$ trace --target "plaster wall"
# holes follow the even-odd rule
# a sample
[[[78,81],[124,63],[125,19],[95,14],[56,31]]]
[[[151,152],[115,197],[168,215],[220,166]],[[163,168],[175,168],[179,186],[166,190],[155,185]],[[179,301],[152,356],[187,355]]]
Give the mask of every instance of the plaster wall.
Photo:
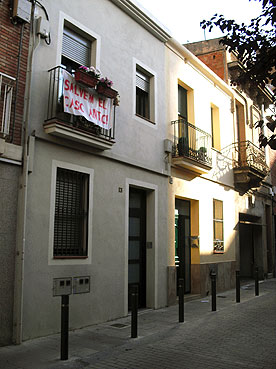
[[[0,162],[0,207],[1,211],[0,234],[1,265],[0,272],[0,319],[1,323],[0,336],[0,346],[3,345],[11,344],[12,340],[13,316],[13,299],[14,277],[14,262],[15,254],[16,232],[17,197],[18,189],[18,179],[20,172],[20,167],[6,163]]]
[[[128,195],[128,186],[132,184],[147,190],[147,209],[148,213],[147,236],[147,241],[152,243],[152,249],[147,250],[147,288],[148,292],[147,301],[147,307],[158,308],[166,305],[167,297],[166,283],[167,277],[167,202],[165,194],[167,193],[167,178],[147,172],[112,161],[85,153],[42,142],[37,142],[33,173],[29,177],[29,183],[27,237],[25,260],[23,334],[24,340],[34,337],[55,333],[59,331],[60,312],[60,297],[53,297],[53,278],[59,278],[90,275],[91,279],[91,293],[79,295],[72,295],[70,299],[70,327],[75,328],[113,319],[127,314],[127,277],[128,255],[127,245],[128,239]],[[48,261],[52,246],[49,242],[50,236],[51,188],[52,165],[54,160],[65,163],[94,169],[93,198],[89,200],[92,211],[91,262],[81,264],[77,262],[65,261],[56,263]],[[121,187],[123,192],[118,192]]]
[[[68,3],[68,1],[62,0],[57,2],[45,1],[44,5],[49,13],[52,43],[49,47],[41,40],[36,49],[33,70],[31,106],[40,108],[32,108],[31,115],[30,134],[34,129],[37,136],[56,141],[43,132],[43,123],[46,118],[47,109],[48,87],[49,75],[48,70],[61,63],[61,54],[63,25],[65,21],[73,27],[88,37],[93,37],[97,40],[96,55],[96,67],[100,69],[103,76],[106,76],[114,82],[113,86],[120,94],[120,106],[116,110],[116,130],[115,136],[116,144],[109,150],[101,153],[102,156],[112,157],[116,156],[126,161],[135,161],[138,165],[153,168],[157,171],[164,172],[164,160],[163,140],[166,136],[166,124],[165,120],[166,104],[164,89],[165,85],[164,73],[165,69],[165,51],[164,44],[148,31],[136,22],[109,0],[82,1],[81,5],[77,2]],[[135,108],[136,64],[142,66],[154,76],[153,90],[154,98],[154,121],[150,122],[135,115]]]

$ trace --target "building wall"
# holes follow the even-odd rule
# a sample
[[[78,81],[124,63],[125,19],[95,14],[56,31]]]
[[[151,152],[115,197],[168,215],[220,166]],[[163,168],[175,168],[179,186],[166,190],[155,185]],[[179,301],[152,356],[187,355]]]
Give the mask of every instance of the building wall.
[[[236,258],[236,234],[235,195],[233,179],[232,160],[217,150],[212,149],[212,168],[201,175],[194,173],[193,169],[189,170],[174,166],[172,161],[172,182],[169,187],[169,211],[168,215],[169,227],[169,266],[175,265],[175,228],[174,224],[175,204],[175,198],[189,200],[191,205],[191,236],[199,236],[199,249],[191,248],[191,293],[205,295],[211,290],[210,281],[210,270],[215,268],[218,278],[218,290],[220,291],[234,287],[234,281]],[[166,56],[168,72],[167,77],[168,121],[177,120],[178,109],[177,86],[180,80],[193,92],[193,116],[195,125],[211,135],[211,106],[215,105],[219,111],[220,133],[220,145],[222,149],[233,143],[234,137],[234,119],[231,107],[232,92],[215,83],[208,74],[208,69],[197,65],[191,57],[185,55],[184,64],[182,55],[175,53],[172,48],[168,47]],[[225,251],[221,254],[214,254],[213,249],[213,199],[223,201]],[[169,135],[173,140],[173,131],[169,124]],[[174,287],[169,285],[169,292]]]
[[[0,191],[1,195],[0,200],[1,217],[0,232],[0,247],[1,251],[0,272],[0,319],[1,323],[0,336],[0,345],[4,345],[11,344],[12,340],[13,328],[14,272],[16,240],[17,210],[17,203],[19,183],[19,177],[21,173],[22,150],[21,143],[22,126],[24,105],[24,97],[26,77],[29,34],[29,25],[20,23],[12,22],[10,8],[10,1],[4,0],[0,2],[0,72],[3,77],[1,89],[0,108]],[[4,83],[9,83],[13,88],[13,94],[10,121],[10,127],[8,135],[2,134],[2,116],[4,89]]]
[[[24,105],[24,97],[26,77],[28,50],[29,36],[29,24],[17,22],[12,23],[11,19],[10,4],[9,0],[3,0],[0,4],[0,72],[4,73],[16,79],[18,70],[19,72],[18,77],[18,86],[16,102],[16,113],[15,118],[13,109],[12,109],[10,137],[6,141],[12,143],[20,146],[21,142],[22,120]],[[22,41],[21,52],[20,49],[20,45],[21,31],[22,33]],[[20,61],[19,70],[18,69],[18,56],[20,52]]]
[[[146,307],[159,308],[167,304],[167,197],[168,175],[163,147],[167,132],[165,117],[166,108],[163,76],[165,68],[164,43],[140,25],[110,1],[102,0],[91,2],[87,0],[80,7],[75,3],[45,1],[44,5],[49,15],[52,43],[48,46],[41,42],[35,52],[33,71],[31,103],[31,114],[29,134],[33,132],[35,139],[34,165],[28,179],[28,189],[23,312],[23,340],[58,332],[60,324],[60,297],[53,297],[53,278],[91,276],[91,293],[70,296],[70,328],[76,328],[128,315],[128,226],[129,190],[131,186],[145,190],[147,201],[147,258]],[[48,70],[61,62],[61,44],[64,19],[89,34],[93,34],[98,43],[96,67],[100,68],[103,74],[114,81],[114,87],[120,93],[120,106],[116,108],[116,120],[115,143],[110,150],[101,151],[89,146],[49,135],[44,132],[43,124],[46,117],[48,90]],[[55,167],[64,165],[80,171],[86,170],[93,174],[93,187],[89,203],[90,208],[91,234],[88,258],[81,261],[75,260],[54,260],[52,239],[55,184],[54,180]],[[135,82],[136,62],[155,75],[155,102],[156,114],[154,123],[135,117]]]
[[[16,240],[16,220],[17,203],[18,177],[20,173],[20,167],[0,162],[0,191],[1,195],[0,200],[1,215],[0,230],[1,259],[0,276],[0,319],[1,323],[0,338],[0,345],[10,344],[12,340],[13,314],[14,270],[15,244]]]

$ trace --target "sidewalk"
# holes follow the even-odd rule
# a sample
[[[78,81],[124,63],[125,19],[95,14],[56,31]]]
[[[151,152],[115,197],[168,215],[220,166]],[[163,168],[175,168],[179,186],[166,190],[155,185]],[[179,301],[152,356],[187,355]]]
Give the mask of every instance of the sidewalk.
[[[139,312],[138,323],[138,339],[130,339],[130,316],[112,321],[69,332],[69,361],[60,361],[60,335],[55,335],[25,342],[21,345],[4,347],[0,348],[0,369],[60,369],[64,368],[73,369],[85,368],[106,369],[128,369],[141,368],[145,369],[182,368],[222,369],[227,368],[276,369],[275,349],[276,345],[276,279],[270,279],[260,282],[260,295],[255,298],[254,283],[250,283],[241,287],[241,303],[237,304],[235,300],[235,290],[217,294],[217,312],[211,312],[211,298],[202,298],[185,303],[185,323],[178,323],[178,306],[155,310],[145,310]]]

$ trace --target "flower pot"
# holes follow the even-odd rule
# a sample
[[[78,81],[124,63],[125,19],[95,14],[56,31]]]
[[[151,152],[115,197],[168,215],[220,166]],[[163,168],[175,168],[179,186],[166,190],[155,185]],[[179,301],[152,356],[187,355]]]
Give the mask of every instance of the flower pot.
[[[111,88],[106,86],[106,85],[98,83],[97,88],[98,93],[103,95],[109,98],[113,99],[117,96],[118,92],[115,90]]]
[[[95,77],[85,72],[78,70],[75,73],[75,78],[76,82],[84,84],[89,87],[95,88],[99,80]]]

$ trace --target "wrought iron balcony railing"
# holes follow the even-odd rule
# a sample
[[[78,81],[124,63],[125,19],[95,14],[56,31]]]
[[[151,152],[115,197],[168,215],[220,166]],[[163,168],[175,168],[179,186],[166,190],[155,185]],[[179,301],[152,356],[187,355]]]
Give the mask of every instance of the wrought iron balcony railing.
[[[185,119],[181,119],[170,122],[174,127],[173,157],[184,157],[210,167],[212,166],[211,147],[211,135],[189,123]]]
[[[0,125],[0,135],[4,137],[9,136],[10,132],[11,108],[12,104],[14,81],[15,83],[15,78],[9,76],[0,72],[0,120],[1,118]]]
[[[226,147],[222,151],[225,155],[232,158],[233,164],[233,168],[244,169],[250,169],[255,171],[259,173],[260,175],[265,176],[267,175],[269,169],[266,163],[265,157],[265,153],[259,148],[250,141],[248,140],[234,143]]]
[[[115,137],[115,113],[114,115],[113,124],[111,129],[105,129],[98,126],[87,120],[81,116],[77,116],[64,112],[63,105],[63,87],[64,81],[62,71],[62,67],[58,66],[49,70],[50,77],[49,86],[47,117],[46,122],[57,120],[61,124],[77,131],[83,132],[99,138],[104,139],[107,141],[113,141]]]

